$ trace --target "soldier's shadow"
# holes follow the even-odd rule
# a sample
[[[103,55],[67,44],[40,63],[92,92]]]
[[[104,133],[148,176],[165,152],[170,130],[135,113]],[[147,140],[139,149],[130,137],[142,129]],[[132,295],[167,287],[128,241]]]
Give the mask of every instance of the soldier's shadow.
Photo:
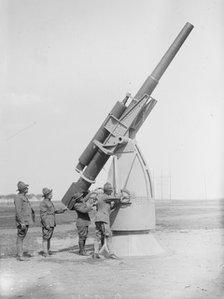
[[[57,250],[52,250],[51,253],[52,255],[57,253],[64,252],[68,252],[73,253],[79,255],[79,246],[77,245],[73,245],[75,246],[72,246],[64,248]],[[87,252],[88,253],[92,253],[94,249],[93,244],[87,244],[85,247],[85,249]]]

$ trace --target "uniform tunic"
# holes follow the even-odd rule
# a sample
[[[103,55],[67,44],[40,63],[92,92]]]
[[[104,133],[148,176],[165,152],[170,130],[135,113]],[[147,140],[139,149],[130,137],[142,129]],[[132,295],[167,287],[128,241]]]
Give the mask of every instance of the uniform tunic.
[[[92,207],[87,205],[83,198],[79,202],[75,203],[74,208],[75,209],[77,214],[77,218],[76,225],[79,226],[88,226],[90,223],[90,218],[88,213],[92,210]]]
[[[54,205],[50,199],[44,198],[40,205],[40,215],[42,227],[54,227],[56,226],[55,213],[56,211]]]
[[[79,238],[80,240],[84,240],[87,238],[88,232],[88,226],[90,225],[90,221],[91,221],[88,213],[92,210],[92,206],[87,205],[84,199],[83,198],[74,204],[74,209],[76,210],[77,216],[76,224],[78,232]]]
[[[53,234],[54,228],[56,225],[55,213],[56,214],[58,214],[63,212],[63,209],[56,210],[52,201],[47,198],[44,198],[40,205],[40,216],[41,220],[42,230],[43,239],[46,240],[50,240]]]
[[[95,219],[95,222],[103,222],[109,224],[110,224],[110,220],[111,204],[110,200],[116,200],[118,199],[110,195],[103,193],[104,194],[99,194],[97,197],[97,201],[96,208],[97,206],[97,211]]]
[[[15,207],[15,217],[17,226],[19,226],[22,224],[24,224],[28,226],[33,223],[32,217],[32,213],[34,213],[34,212],[26,195],[19,193],[16,197],[14,201]]]
[[[110,221],[111,203],[109,200],[113,199],[112,198],[116,199],[115,198],[105,193],[101,194],[100,193],[97,197],[97,201],[96,208],[97,206],[97,211],[95,219],[96,231],[96,236],[97,240],[101,240],[101,243],[104,236],[111,237],[112,235],[112,233],[110,227]]]

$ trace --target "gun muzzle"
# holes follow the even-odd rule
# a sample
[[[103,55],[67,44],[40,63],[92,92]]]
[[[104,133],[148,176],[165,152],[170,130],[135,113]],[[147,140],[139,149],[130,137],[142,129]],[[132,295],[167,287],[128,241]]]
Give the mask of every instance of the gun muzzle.
[[[163,74],[175,56],[186,39],[190,33],[194,26],[187,22],[178,35],[165,54],[160,61],[151,74],[145,81],[135,96],[134,99],[135,102],[140,99],[146,94],[150,96],[153,91],[158,83]]]

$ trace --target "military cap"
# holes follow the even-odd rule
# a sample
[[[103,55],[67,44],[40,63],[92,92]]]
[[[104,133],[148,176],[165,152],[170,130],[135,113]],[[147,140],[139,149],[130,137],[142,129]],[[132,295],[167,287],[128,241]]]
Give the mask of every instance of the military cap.
[[[26,187],[27,189],[29,185],[24,183],[25,182],[19,181],[17,184],[17,186],[18,190],[16,191],[22,191],[26,189]]]
[[[42,197],[45,197],[52,192],[52,189],[46,188],[46,187],[42,189],[42,193],[43,193]]]
[[[113,191],[112,185],[108,182],[106,183],[105,183],[103,188],[105,192],[106,191]]]

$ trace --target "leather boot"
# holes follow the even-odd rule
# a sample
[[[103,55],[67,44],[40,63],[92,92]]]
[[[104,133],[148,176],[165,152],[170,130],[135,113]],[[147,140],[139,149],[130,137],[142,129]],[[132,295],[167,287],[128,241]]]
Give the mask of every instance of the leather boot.
[[[29,259],[28,258],[23,256],[23,239],[22,239],[18,237],[17,238],[16,244],[17,246],[17,255],[16,259],[19,261],[29,261]]]
[[[99,253],[99,244],[98,240],[95,240],[94,243],[94,252],[92,256],[92,258],[97,259],[99,259],[100,258]]]
[[[79,255],[87,256],[88,255],[86,251],[85,250],[85,241],[83,240],[79,240]]]
[[[49,253],[50,247],[50,240],[51,239],[47,240],[47,249]]]
[[[43,246],[43,256],[45,257],[49,257],[48,248],[48,240],[43,240],[42,244]]]
[[[19,261],[30,261],[29,258],[22,256],[18,256],[15,258]]]
[[[49,255],[53,255],[53,253],[50,249],[50,240],[51,242],[50,238],[48,241],[47,239],[47,245],[48,253]]]
[[[17,248],[17,256],[21,256],[22,258],[23,254],[23,239],[22,239],[18,237],[17,238],[16,244]]]

